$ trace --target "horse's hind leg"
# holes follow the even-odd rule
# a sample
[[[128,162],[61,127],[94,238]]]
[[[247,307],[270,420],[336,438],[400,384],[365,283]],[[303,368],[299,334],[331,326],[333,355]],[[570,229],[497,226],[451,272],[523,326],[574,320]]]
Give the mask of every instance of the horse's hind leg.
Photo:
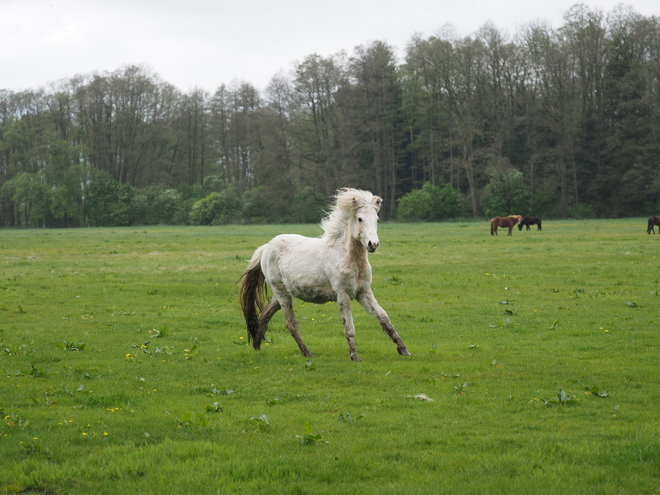
[[[390,319],[386,312],[378,303],[372,291],[370,290],[357,295],[357,300],[368,312],[376,317],[385,332],[397,346],[397,350],[400,355],[407,356],[411,355],[392,324]]]
[[[253,349],[259,350],[262,341],[265,335],[269,321],[271,320],[273,316],[281,307],[279,302],[274,296],[266,306],[263,311],[259,319],[259,323],[256,336],[254,337],[253,344]]]
[[[296,318],[293,309],[291,297],[283,297],[280,303],[285,319],[286,325],[291,335],[297,344],[300,350],[305,357],[314,357],[308,349],[301,338]]]

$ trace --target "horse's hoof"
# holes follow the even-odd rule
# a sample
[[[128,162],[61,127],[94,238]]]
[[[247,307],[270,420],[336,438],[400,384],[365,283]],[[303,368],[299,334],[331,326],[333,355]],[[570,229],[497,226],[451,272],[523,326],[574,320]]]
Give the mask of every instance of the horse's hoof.
[[[353,354],[355,355],[351,355],[351,360],[355,362],[360,362],[362,361],[361,358],[359,358],[357,354]]]
[[[405,347],[403,348],[399,348],[397,349],[399,354],[403,356],[411,356],[410,352]]]

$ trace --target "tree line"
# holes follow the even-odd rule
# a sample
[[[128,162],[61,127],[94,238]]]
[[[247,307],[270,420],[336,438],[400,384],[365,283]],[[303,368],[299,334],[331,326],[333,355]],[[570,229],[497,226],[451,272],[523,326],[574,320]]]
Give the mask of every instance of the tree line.
[[[113,72],[78,75],[36,90],[16,92],[0,89],[0,226],[74,227],[91,225],[252,223],[267,222],[315,222],[337,187],[348,186],[370,190],[384,198],[382,217],[417,220],[521,214],[550,218],[642,216],[657,212],[660,206],[660,28],[658,17],[645,17],[622,5],[608,14],[577,4],[565,14],[563,26],[555,30],[544,24],[529,24],[510,37],[489,23],[472,35],[459,37],[448,27],[429,37],[412,36],[401,61],[387,43],[378,40],[332,56],[311,55],[295,65],[290,74],[274,76],[263,92],[246,82],[220,86],[214,94],[198,89],[183,93],[143,66],[126,66]]]

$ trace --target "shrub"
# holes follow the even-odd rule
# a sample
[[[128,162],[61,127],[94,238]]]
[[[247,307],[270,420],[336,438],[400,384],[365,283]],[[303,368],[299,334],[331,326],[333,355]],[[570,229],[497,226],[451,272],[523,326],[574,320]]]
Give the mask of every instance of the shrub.
[[[186,207],[182,194],[177,190],[160,187],[151,187],[138,191],[135,197],[134,204],[136,223],[147,225],[167,224],[170,225],[179,223],[181,215],[178,213]]]
[[[195,225],[204,225],[233,223],[240,219],[241,213],[241,199],[237,192],[235,187],[231,186],[220,193],[213,192],[193,204],[189,217],[191,223]]]
[[[108,176],[93,180],[86,185],[85,190],[85,197],[84,208],[85,214],[91,224],[98,226],[126,226],[132,224],[134,216],[132,201],[134,196],[134,188],[128,184],[121,184]]]
[[[484,213],[487,217],[502,216],[506,216],[514,214],[519,214],[524,216],[530,214],[530,194],[529,190],[525,184],[523,174],[517,170],[512,170],[495,175],[486,186],[482,198],[482,208]]]
[[[466,206],[465,201],[460,192],[447,184],[442,187],[434,186],[427,181],[421,189],[412,191],[398,200],[398,218],[407,221],[435,221],[460,216],[466,212]]]

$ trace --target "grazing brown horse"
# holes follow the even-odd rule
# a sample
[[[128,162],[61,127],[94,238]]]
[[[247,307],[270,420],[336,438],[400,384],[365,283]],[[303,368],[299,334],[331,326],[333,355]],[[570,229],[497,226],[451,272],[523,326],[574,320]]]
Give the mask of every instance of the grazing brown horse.
[[[526,226],[526,230],[530,230],[530,225],[537,225],[539,231],[542,230],[542,221],[540,218],[536,217],[524,217],[518,226],[520,232],[522,230],[523,226]]]
[[[522,221],[522,216],[518,215],[512,215],[505,217],[495,217],[491,219],[491,235],[497,235],[497,227],[508,227],[509,229],[508,235],[511,236],[513,227],[517,224]]]
[[[648,220],[648,225],[647,232],[649,235],[652,231],[655,234],[654,226],[659,226],[659,234],[660,232],[660,216],[656,215],[652,215]]]

